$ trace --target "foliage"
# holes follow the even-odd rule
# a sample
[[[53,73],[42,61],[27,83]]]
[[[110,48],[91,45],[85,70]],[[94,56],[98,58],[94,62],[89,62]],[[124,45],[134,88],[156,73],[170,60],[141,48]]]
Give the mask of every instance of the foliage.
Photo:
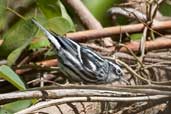
[[[159,11],[165,16],[171,16],[171,12],[170,14],[171,8],[171,4],[167,3],[167,0],[165,0],[159,7]],[[169,2],[169,1],[168,0],[168,2]]]
[[[39,33],[37,34],[38,40],[37,38],[38,42],[36,42],[32,43],[33,39],[34,37],[35,39],[35,33],[37,32],[38,28],[32,23],[30,17],[29,19],[29,15],[34,15],[30,12],[28,16],[25,17],[28,19],[21,19],[17,22],[11,27],[4,32],[3,37],[2,36],[3,42],[1,46],[0,44],[0,58],[3,59],[7,58],[7,62],[8,66],[4,65],[0,66],[0,77],[7,81],[20,90],[25,90],[26,88],[24,83],[20,78],[9,66],[15,65],[20,56],[23,54],[23,51],[26,51],[28,46],[29,46],[31,50],[40,49],[41,47],[45,47],[49,46],[48,40],[43,39],[38,36],[42,36],[43,35]],[[75,31],[73,22],[67,13],[64,6],[62,4],[59,0],[54,0],[50,1],[44,0],[37,0],[37,8],[40,8],[41,13],[40,13],[35,17],[47,27],[50,28],[56,32],[60,34],[64,34],[70,31]],[[28,107],[32,105],[34,103],[33,100],[21,100],[6,104],[2,106],[1,105],[0,112],[2,114],[12,114],[18,111]],[[0,3],[0,20],[1,18],[0,25],[0,29],[5,29],[6,15],[10,12],[6,12],[6,2],[5,0],[1,0]]]
[[[3,66],[0,66],[0,77],[3,78],[12,84],[16,87],[21,90],[24,90],[25,88],[25,86],[23,82],[15,72],[11,69],[9,69],[11,68],[5,65],[1,65]]]
[[[0,57],[3,58],[9,56],[10,56],[9,59],[9,64],[12,64],[16,62],[11,60],[16,60],[18,58],[20,54],[28,44],[30,44],[31,41],[37,30],[37,29],[33,24],[30,19],[26,20],[22,20],[17,23],[5,33],[4,32],[3,39],[3,43],[0,47]]]
[[[1,65],[3,66],[0,66],[0,77],[6,80],[12,84],[13,85],[20,90],[25,90],[26,88],[24,83],[16,73],[9,67],[5,65]],[[3,105],[0,109],[0,114],[12,114],[18,111],[19,110],[29,107],[32,103],[32,100],[20,100],[18,101],[17,101]]]

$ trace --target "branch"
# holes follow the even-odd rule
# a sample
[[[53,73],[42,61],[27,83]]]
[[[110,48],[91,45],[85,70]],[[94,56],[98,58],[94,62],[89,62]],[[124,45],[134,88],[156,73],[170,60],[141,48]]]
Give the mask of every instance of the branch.
[[[147,20],[146,15],[139,11],[134,8],[130,8],[128,7],[129,8],[125,7],[113,7],[109,9],[108,12],[109,14],[113,16],[114,15],[122,15],[132,19],[137,19],[142,21],[146,21]]]
[[[35,111],[39,109],[45,108],[50,106],[55,105],[63,104],[69,102],[97,102],[102,101],[117,102],[131,102],[140,101],[138,102],[145,101],[152,101],[161,100],[165,100],[169,97],[168,96],[162,95],[157,95],[153,96],[148,96],[132,97],[128,98],[130,97],[70,97],[58,99],[48,101],[40,102],[28,108],[23,110],[16,113],[14,114],[22,114],[29,113]]]
[[[100,29],[103,29],[103,27],[100,23],[91,13],[85,6],[81,1],[82,0],[65,0],[65,1],[67,4],[68,5],[72,8],[77,15],[78,19],[79,17],[80,19],[83,24],[84,25],[89,29],[98,29],[96,30]],[[105,46],[110,46],[114,45],[112,43],[112,39],[110,38],[105,38],[103,39]]]
[[[0,94],[0,100],[1,104],[4,103],[15,100],[24,99],[42,98],[49,99],[53,99],[65,97],[72,97],[76,96],[81,97],[90,97],[94,96],[105,97],[131,97],[140,96],[159,95],[171,95],[170,88],[171,90],[170,86],[161,86],[163,85],[157,86],[152,85],[154,86],[147,85],[150,87],[144,86],[130,86],[126,87],[122,86],[110,87],[106,87],[98,85],[99,86],[87,85],[85,86],[50,86],[38,88],[28,89],[29,90],[15,92]]]
[[[156,39],[152,41],[146,41],[145,44],[145,50],[148,51],[160,49],[162,49],[167,48],[165,49],[170,48],[171,48],[171,39],[165,38],[159,38],[157,39]],[[132,42],[126,45],[126,46],[134,52],[136,53],[139,52],[139,48],[140,44],[139,42]],[[126,47],[125,49],[124,47],[119,50],[122,52],[127,52]]]
[[[126,25],[122,26],[108,27],[101,29],[95,30],[91,30],[83,31],[72,33],[67,33],[66,36],[74,40],[81,41],[94,39],[98,39],[98,38],[110,36],[123,33],[127,33],[140,32],[144,29],[145,25],[141,23],[140,24]],[[155,22],[152,26],[152,30],[153,29],[158,31],[159,30],[167,29],[171,29],[171,21],[164,21],[156,23]]]
[[[60,89],[57,87],[43,87],[36,90],[32,90],[16,92],[1,94],[0,95],[0,104],[8,102],[13,100],[26,99],[40,98],[53,99],[65,97],[69,97],[79,96],[83,97],[94,96],[101,96],[110,97],[115,96],[113,97],[124,96],[135,96],[135,94],[127,92],[119,92],[118,90],[116,91],[107,90],[91,89],[83,89],[75,88],[71,89],[68,88],[64,89]],[[49,88],[50,89],[45,89],[45,88]]]
[[[78,17],[79,19],[80,17],[81,22],[89,29],[100,29],[98,28],[102,29],[102,26],[101,25],[91,13],[80,0],[65,0],[65,1],[67,4],[69,6],[73,9],[75,13]]]

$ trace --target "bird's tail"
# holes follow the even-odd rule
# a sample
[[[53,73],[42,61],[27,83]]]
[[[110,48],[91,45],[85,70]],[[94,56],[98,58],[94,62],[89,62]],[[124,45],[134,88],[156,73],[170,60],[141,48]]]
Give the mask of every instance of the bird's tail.
[[[58,41],[55,37],[56,36],[54,36],[45,28],[39,23],[34,19],[32,19],[32,22],[38,27],[42,30],[47,37],[48,39],[56,48],[57,49],[59,50],[61,46]]]

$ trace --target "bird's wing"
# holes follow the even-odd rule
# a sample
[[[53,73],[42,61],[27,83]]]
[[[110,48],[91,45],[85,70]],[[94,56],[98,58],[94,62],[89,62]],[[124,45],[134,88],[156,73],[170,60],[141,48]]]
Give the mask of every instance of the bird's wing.
[[[104,60],[97,54],[93,52],[88,48],[84,47],[82,47],[81,50],[81,55],[84,67],[85,67],[90,70],[94,71],[98,71],[98,69],[102,67],[104,62]]]
[[[107,61],[103,59],[102,58],[101,56],[92,51],[88,48],[84,47],[82,47],[81,52],[83,63],[82,67],[83,65],[84,69],[88,70],[86,71],[89,72],[90,75],[88,75],[90,79],[91,78],[95,78],[97,83],[97,81],[100,83],[104,81],[108,76],[109,66],[108,61]]]

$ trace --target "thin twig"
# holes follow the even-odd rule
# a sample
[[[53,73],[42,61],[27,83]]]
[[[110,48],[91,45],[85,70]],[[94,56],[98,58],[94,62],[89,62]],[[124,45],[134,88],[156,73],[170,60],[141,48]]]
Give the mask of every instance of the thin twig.
[[[130,67],[125,63],[119,60],[116,60],[116,61],[125,67],[132,75],[145,82],[148,84],[166,84],[171,83],[171,81],[161,82],[154,81],[143,78],[142,76],[138,74]]]
[[[131,49],[128,48],[130,47],[125,46],[127,45],[121,44],[119,45],[125,47],[128,51],[135,59],[143,68],[143,64],[142,61],[139,60],[139,59]]]
[[[70,97],[58,99],[48,101],[40,102],[28,108],[23,110],[16,113],[14,114],[24,114],[30,112],[28,113],[35,111],[39,109],[45,108],[50,106],[55,105],[61,104],[69,102],[95,102],[102,101],[117,102],[121,101],[124,102],[131,102],[135,101],[133,102],[138,101],[140,102],[145,101],[152,101],[164,99],[168,99],[168,96],[164,95],[157,95],[155,96],[150,96],[134,97],[129,98],[121,97],[122,98],[110,97],[111,98],[107,97]]]

